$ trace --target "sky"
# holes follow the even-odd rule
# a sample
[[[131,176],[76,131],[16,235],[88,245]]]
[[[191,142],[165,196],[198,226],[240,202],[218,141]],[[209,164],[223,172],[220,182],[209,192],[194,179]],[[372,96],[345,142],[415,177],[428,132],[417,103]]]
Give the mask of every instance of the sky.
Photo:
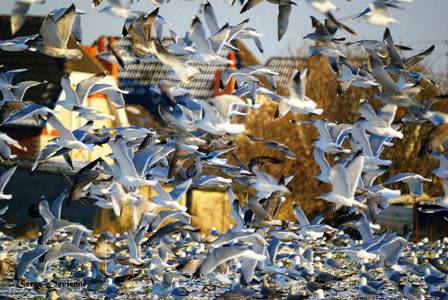
[[[293,7],[288,30],[281,41],[277,42],[277,7],[265,1],[244,14],[239,13],[241,7],[237,4],[233,7],[229,6],[227,0],[210,0],[221,27],[227,22],[233,26],[247,18],[251,19],[248,25],[265,34],[262,40],[265,51],[263,55],[258,51],[252,41],[245,42],[263,64],[270,56],[291,56],[311,43],[301,38],[312,31],[311,22],[309,16],[312,15],[323,21],[324,16],[319,12],[310,8],[304,0],[296,0],[297,6]],[[389,26],[395,41],[412,47],[415,53],[435,44],[436,48],[435,53],[425,62],[437,73],[448,73],[448,19],[446,15],[448,11],[448,0],[414,0],[414,3],[403,3],[404,10],[391,9],[393,15],[401,23]],[[88,14],[82,16],[83,36],[83,44],[90,44],[101,35],[120,35],[123,24],[122,19],[99,12],[98,8],[92,8],[89,0],[46,0],[45,5],[34,4],[30,11],[30,15],[44,15],[57,7],[66,7],[73,3]],[[172,0],[169,3],[162,5],[159,14],[165,18],[179,35],[183,35],[188,29],[192,18],[200,9],[200,1]],[[384,28],[352,20],[343,21],[357,32],[356,37],[343,32],[338,33],[352,41],[359,39],[381,39]],[[332,0],[340,9],[333,14],[338,18],[343,18],[360,12],[368,6],[369,0]],[[153,8],[150,0],[142,0],[138,2],[134,1],[132,9],[150,12]],[[0,14],[10,14],[14,0],[1,0]]]

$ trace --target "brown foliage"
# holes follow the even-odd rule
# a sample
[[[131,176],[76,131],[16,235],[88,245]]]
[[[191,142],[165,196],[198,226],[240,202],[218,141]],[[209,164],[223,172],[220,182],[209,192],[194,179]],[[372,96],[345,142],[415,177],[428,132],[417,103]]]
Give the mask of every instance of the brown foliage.
[[[319,173],[319,168],[313,159],[312,143],[317,137],[317,131],[312,125],[303,125],[297,126],[290,123],[290,119],[314,119],[323,118],[333,122],[342,123],[351,123],[359,118],[359,100],[363,98],[368,100],[376,109],[382,104],[372,98],[377,89],[363,89],[352,87],[343,95],[337,96],[338,82],[328,66],[327,58],[321,56],[307,60],[307,66],[309,73],[306,95],[318,103],[318,107],[324,109],[322,116],[306,116],[290,113],[280,120],[273,121],[273,117],[277,104],[269,100],[257,111],[248,117],[246,124],[246,133],[259,137],[275,140],[288,146],[297,154],[297,160],[288,160],[277,152],[265,148],[259,143],[251,143],[243,136],[238,138],[236,154],[244,163],[254,156],[267,155],[285,159],[285,163],[266,167],[266,171],[277,177],[295,172],[296,176],[289,186],[292,192],[287,198],[292,201],[299,202],[307,214],[313,215],[324,208],[327,204],[317,198],[320,194],[331,190],[331,186],[320,182],[312,177]],[[427,177],[432,177],[431,170],[437,165],[437,161],[429,156],[419,157],[418,153],[424,140],[432,126],[431,124],[421,124],[403,123],[404,138],[401,140],[395,139],[393,148],[384,150],[382,158],[393,160],[392,168],[385,176],[389,176],[399,172],[415,172]],[[425,186],[425,191],[431,195],[439,195],[441,191],[438,180],[433,183]],[[284,218],[293,218],[290,200],[283,205],[280,216]],[[419,97],[426,98],[437,95],[436,89],[427,85]],[[399,122],[406,111],[400,107],[395,122]],[[435,108],[442,111],[447,111],[448,105],[440,102]],[[405,194],[404,187],[400,186]]]

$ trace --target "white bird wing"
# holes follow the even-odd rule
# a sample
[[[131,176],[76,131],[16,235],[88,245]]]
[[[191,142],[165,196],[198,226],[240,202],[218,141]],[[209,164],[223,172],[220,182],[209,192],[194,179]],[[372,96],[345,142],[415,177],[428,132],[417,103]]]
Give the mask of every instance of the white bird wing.
[[[417,174],[408,172],[402,172],[404,173],[399,173],[385,180],[383,184],[388,184],[403,181],[414,178]]]
[[[85,232],[92,232],[83,225],[78,223],[74,223],[63,219],[57,219],[55,218],[47,225],[39,238],[38,243],[40,244],[44,244],[53,236],[58,232],[63,231],[63,230],[70,231],[79,230]]]
[[[361,215],[360,220],[356,223],[357,229],[360,234],[363,241],[363,243],[368,243],[372,241],[373,237],[373,233],[368,220],[367,219],[364,213],[361,213]]]
[[[325,153],[319,148],[318,147],[314,147],[313,150],[313,156],[314,160],[318,165],[320,169],[320,176],[323,178],[329,178],[331,171],[330,165],[325,157]]]
[[[277,31],[278,35],[278,39],[279,41],[283,37],[287,30],[289,22],[289,18],[292,10],[292,5],[290,4],[280,4],[278,7],[279,11],[278,12],[278,21],[277,19],[278,26],[278,30]]]
[[[49,246],[43,245],[39,245],[34,249],[23,253],[16,268],[15,278],[20,279],[24,276],[26,271],[31,264],[38,259],[43,255],[49,250]]]
[[[57,258],[68,256],[75,258],[86,260],[99,262],[101,260],[93,254],[85,250],[82,250],[75,245],[70,242],[63,242],[61,248]]]
[[[245,19],[247,20],[244,20],[238,24],[234,26],[231,26],[229,36],[227,42],[229,42],[238,37],[238,35],[242,30],[246,28],[249,21],[249,19]]]
[[[244,105],[248,106],[246,102],[239,97],[232,95],[221,95],[213,98],[213,101],[214,107],[219,113],[222,117],[227,119],[229,116],[231,112],[232,107],[236,104],[240,105]]]
[[[14,4],[11,14],[11,34],[14,35],[21,28],[25,21],[25,17],[31,5],[31,2],[25,1],[15,1]]]
[[[372,74],[372,75],[385,91],[395,94],[400,94],[401,92],[386,70],[384,69],[380,59],[376,53],[373,50],[367,49],[366,50],[369,54],[369,62]]]
[[[39,81],[30,80],[28,81],[23,81],[16,84],[16,88],[14,88],[13,93],[12,91],[15,100],[18,101],[22,101],[25,94],[28,89],[30,88],[44,83]]]
[[[186,213],[181,211],[175,210],[162,210],[153,218],[149,224],[149,226],[148,231],[151,232],[157,229],[166,219],[171,218],[177,218],[188,217],[192,218]]]
[[[171,68],[182,81],[188,81],[198,73],[199,69],[189,66],[180,60],[177,56],[170,53],[161,45],[157,42],[153,41],[152,46],[155,50],[155,54],[160,61],[164,64]]]
[[[3,193],[5,188],[9,181],[12,176],[16,170],[17,169],[17,165],[14,166],[10,168],[6,171],[0,176],[0,193]]]
[[[353,196],[360,181],[361,176],[364,165],[365,157],[361,151],[357,153],[356,153],[353,159],[347,164],[346,168],[348,181],[350,189],[350,194],[353,198]]]
[[[252,281],[255,271],[255,269],[257,265],[260,261],[259,259],[245,258],[243,258],[241,264],[241,279],[244,280],[247,285]],[[260,256],[266,256],[267,252],[267,247],[256,242],[254,243],[253,244],[252,249],[254,253]]]
[[[366,101],[362,103],[361,102],[360,110],[361,116],[365,118],[372,126],[381,127],[388,127],[388,125],[385,120],[379,117],[371,105]]]
[[[212,124],[225,122],[227,119],[219,113],[217,109],[208,103],[204,100],[200,100],[202,101],[198,101],[203,111],[203,119],[207,119]]]
[[[39,213],[45,221],[47,225],[51,223],[55,218],[55,217],[50,210],[50,208],[47,200],[42,200],[39,204]]]
[[[139,177],[135,167],[129,155],[128,149],[122,137],[118,137],[114,140],[109,142],[109,144],[112,149],[114,157],[118,163],[121,174],[128,176],[135,177]]]
[[[54,129],[58,131],[59,135],[59,138],[68,141],[72,140],[72,141],[76,140],[76,139],[71,131],[66,128],[59,120],[56,116],[51,113],[48,113],[48,122]]]
[[[220,29],[219,24],[218,26],[217,18],[211,5],[209,1],[205,2],[203,9],[204,11],[204,18],[210,33],[212,35],[216,34]]]
[[[87,97],[87,96],[91,94],[90,92],[94,85],[104,78],[106,74],[104,73],[100,73],[86,78],[79,82],[76,87],[76,93],[78,97],[79,101],[79,105],[80,103],[82,105]]]
[[[208,39],[207,39],[205,31],[203,25],[198,16],[195,16],[193,20],[190,28],[189,35],[190,38],[193,42],[197,50],[202,53],[209,54],[214,54],[214,51],[212,49]]]
[[[248,206],[253,212],[256,219],[261,220],[270,220],[272,219],[268,212],[265,210],[255,197],[249,195]]]
[[[386,122],[386,124],[389,124],[389,126],[393,123],[396,113],[398,105],[387,104],[383,106],[382,106],[377,113],[378,116]]]
[[[5,214],[9,207],[9,205],[6,205],[6,206],[0,209],[0,215],[1,215]]]
[[[184,194],[187,192],[192,182],[192,178],[189,178],[189,179],[180,184],[177,185],[174,189],[169,192],[170,196],[173,201],[178,201],[182,196]]]
[[[313,123],[318,130],[319,134],[319,140],[325,143],[333,143],[333,140],[331,136],[327,126],[328,126],[326,121],[320,120],[321,121],[316,121]]]
[[[364,128],[360,126],[355,126],[350,129],[350,131],[352,139],[360,148],[365,154],[371,157],[373,156],[373,155],[368,137]]]
[[[219,31],[209,38],[209,42],[213,51],[218,54],[222,49],[228,40],[229,40],[231,29],[228,25],[224,25]]]
[[[309,221],[301,207],[297,204],[294,204],[293,210],[295,218],[299,223],[302,226],[306,226],[310,224]]]
[[[305,98],[306,80],[307,74],[307,70],[306,68],[303,72],[297,71],[292,77],[290,81],[289,88],[289,90],[290,96],[294,96],[302,100],[306,99]]]
[[[409,242],[401,237],[396,237],[396,238],[389,242],[388,242],[381,247],[380,250],[383,253],[388,264],[393,265],[397,264],[403,250],[403,244],[407,243]]]
[[[157,193],[158,195],[163,201],[168,202],[173,201],[170,194],[164,190],[160,183],[156,183],[153,187],[153,188]]]
[[[336,163],[333,167],[331,171],[331,181],[334,193],[344,196],[348,198],[354,196],[350,194],[350,187],[347,176],[347,172],[343,164],[341,163]]]
[[[127,94],[129,92],[120,89],[110,84],[105,83],[101,84],[96,83],[90,90],[89,95],[91,95],[97,93],[104,93],[112,102],[115,106],[119,107],[119,108],[124,106],[125,104],[124,97],[123,99],[123,94]]]
[[[199,270],[201,274],[206,274],[214,270],[221,264],[233,259],[243,257],[251,258],[257,260],[263,260],[266,258],[264,255],[260,255],[251,250],[246,247],[231,246],[229,247],[221,247],[213,250],[202,263]]]
[[[140,259],[140,252],[136,243],[133,235],[131,231],[129,230],[128,229],[127,236],[128,247],[129,253],[129,257],[132,259]]]
[[[60,219],[61,217],[61,213],[63,201],[64,201],[67,194],[67,193],[68,192],[64,191],[54,199],[51,205],[51,206],[50,210],[54,217]]]
[[[43,22],[39,32],[43,38],[45,46],[49,47],[65,49],[70,35],[72,30],[72,27],[76,17],[76,7],[72,4],[69,8],[68,7],[56,21],[55,19],[55,15],[48,15]]]
[[[70,102],[74,105],[78,105],[80,104],[79,101],[77,94],[73,89],[69,77],[65,74],[64,74],[61,79],[61,86],[63,89],[65,93],[66,100]]]

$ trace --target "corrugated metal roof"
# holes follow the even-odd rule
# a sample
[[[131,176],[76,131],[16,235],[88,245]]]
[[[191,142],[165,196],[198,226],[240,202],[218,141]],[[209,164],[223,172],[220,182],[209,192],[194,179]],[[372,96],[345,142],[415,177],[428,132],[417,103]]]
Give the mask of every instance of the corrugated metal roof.
[[[173,78],[170,74],[172,70],[155,59],[148,61],[144,61],[137,63],[127,65],[125,69],[120,69],[119,76],[120,88],[129,91],[129,94],[125,95],[126,102],[132,104],[145,104],[150,98],[154,96],[149,90],[149,86],[155,86],[159,81],[164,80],[177,84],[181,87],[191,90],[193,97],[201,99],[213,97],[213,83],[216,71],[224,69],[226,66],[214,66],[203,64],[193,63],[190,65],[197,67],[201,70],[200,74],[194,78],[191,82],[187,84]],[[116,45],[123,48],[130,45],[130,40],[122,38],[116,41]],[[220,55],[223,57],[227,57],[230,51],[226,47]],[[166,47],[170,41],[165,40],[163,44]]]
[[[276,77],[276,81],[279,88],[283,89],[287,89],[290,79],[293,74],[296,70],[301,70],[305,68],[307,63],[307,60],[301,57],[272,57],[266,62],[265,66],[271,70],[280,74]]]

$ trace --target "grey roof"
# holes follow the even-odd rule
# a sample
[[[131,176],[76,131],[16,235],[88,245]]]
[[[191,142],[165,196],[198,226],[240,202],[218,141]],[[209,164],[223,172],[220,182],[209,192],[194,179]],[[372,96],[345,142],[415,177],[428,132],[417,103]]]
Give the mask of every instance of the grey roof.
[[[145,103],[150,95],[148,87],[156,85],[159,81],[164,80],[178,84],[183,88],[191,90],[192,97],[202,99],[213,97],[214,92],[213,85],[216,71],[224,69],[226,66],[213,66],[204,64],[192,63],[191,65],[199,68],[202,71],[188,84],[182,83],[170,76],[171,70],[156,59],[148,61],[144,61],[127,65],[125,69],[120,69],[119,74],[119,80],[120,88],[129,91],[129,94],[125,95],[125,99],[126,103],[135,104],[140,104]],[[130,46],[130,40],[122,38],[117,40],[115,44],[119,47],[124,48]],[[228,56],[230,50],[224,49],[220,55],[224,57]],[[163,45],[167,46],[170,40],[164,40]]]
[[[266,62],[265,66],[271,70],[280,74],[276,77],[276,81],[279,88],[286,89],[288,86],[291,77],[296,70],[301,70],[305,68],[307,63],[307,59],[300,57],[272,57]]]

